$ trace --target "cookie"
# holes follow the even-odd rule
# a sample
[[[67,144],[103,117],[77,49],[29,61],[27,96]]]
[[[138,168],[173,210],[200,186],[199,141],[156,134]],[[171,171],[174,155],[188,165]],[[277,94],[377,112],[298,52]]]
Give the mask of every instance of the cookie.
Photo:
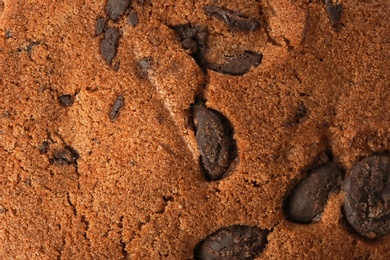
[[[390,81],[389,6],[386,1],[332,1],[282,0],[266,1],[112,0],[100,2],[74,1],[45,3],[9,0],[0,2],[0,204],[0,254],[3,258],[94,259],[390,259],[388,199],[388,155],[390,148],[390,93],[388,86]]]

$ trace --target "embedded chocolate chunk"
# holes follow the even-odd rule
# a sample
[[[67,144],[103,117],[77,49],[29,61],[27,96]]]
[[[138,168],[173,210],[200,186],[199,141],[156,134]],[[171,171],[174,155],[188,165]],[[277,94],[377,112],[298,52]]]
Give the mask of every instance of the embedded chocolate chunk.
[[[44,141],[39,145],[38,150],[39,150],[41,154],[47,153],[49,151],[50,145],[48,141]]]
[[[101,34],[106,28],[106,22],[105,18],[101,17],[100,17],[96,20],[95,31],[95,35],[97,36]]]
[[[186,49],[190,50],[190,53],[194,53],[198,50],[198,46],[197,42],[190,38],[186,38],[188,39],[183,40],[181,44],[184,49]]]
[[[233,226],[222,228],[218,230],[199,243],[194,250],[194,258],[197,260],[220,260],[224,259],[239,260],[245,259],[248,260],[253,259],[262,252],[267,244],[267,239],[268,231],[255,227],[239,225],[233,225]]]
[[[204,11],[206,14],[214,17],[225,22],[229,27],[233,27],[236,28],[241,31],[246,32],[250,32],[255,30],[259,28],[260,27],[259,23],[255,21],[247,16],[238,12],[221,8],[222,7],[210,6],[205,6]]]
[[[51,160],[52,162],[64,165],[65,164],[72,164],[76,163],[77,159],[80,157],[78,152],[73,148],[69,146],[65,146],[65,148],[57,151],[53,154],[53,158]]]
[[[124,102],[124,98],[123,95],[119,95],[115,101],[113,105],[109,114],[109,117],[111,121],[115,121],[119,115],[119,112],[122,107]]]
[[[121,15],[123,15],[130,5],[130,0],[108,0],[107,3],[106,8],[106,12],[111,21],[117,21]]]
[[[119,43],[119,39],[120,35],[119,29],[115,28],[108,28],[105,33],[105,36],[101,43],[100,47],[100,51],[103,57],[106,61],[109,65],[110,64],[116,53],[117,47]]]
[[[59,97],[60,106],[61,105],[63,107],[67,107],[71,106],[74,102],[74,98],[73,95],[69,94],[66,94]]]
[[[148,74],[148,70],[152,64],[152,58],[150,57],[146,57],[142,59],[138,62],[137,68],[136,75],[141,79],[145,78]]]
[[[217,180],[223,178],[230,166],[236,154],[236,149],[235,142],[232,136],[233,132],[231,125],[225,117],[216,111],[206,107],[204,103],[194,104],[193,111],[193,115],[196,132],[196,139],[198,144],[198,148],[200,152],[202,165],[206,173],[206,178],[209,180]]]
[[[333,4],[332,0],[325,0],[326,8],[327,12],[329,16],[333,27],[337,27],[340,24],[342,7],[341,3]]]
[[[132,26],[136,26],[137,25],[139,21],[138,19],[138,15],[133,9],[128,16],[127,20],[128,24]]]
[[[345,184],[344,188],[346,195],[343,207],[346,219],[355,231],[359,234],[370,239],[373,239],[390,233],[390,156],[387,154],[380,154],[367,157],[361,161],[354,164],[345,180]]]
[[[248,72],[252,66],[257,68],[260,64],[262,59],[262,55],[263,54],[250,51],[244,51],[244,53],[235,57],[232,58],[229,62],[224,64],[212,63],[208,63],[207,66],[210,69],[224,74],[237,75],[242,75]]]
[[[195,60],[202,69],[203,71],[207,71],[207,62],[204,56],[206,52],[207,46],[208,31],[203,27],[197,25],[187,24],[182,24],[173,26],[173,28],[180,38],[182,47],[188,51],[188,53],[192,55]]]
[[[306,106],[305,106],[302,102],[295,113],[295,115],[287,120],[286,121],[284,124],[285,127],[291,127],[303,122],[307,118],[307,114],[308,110]]]
[[[310,223],[321,214],[327,202],[330,193],[338,188],[341,181],[341,170],[333,163],[327,163],[309,172],[307,177],[298,183],[284,203],[284,216],[290,221],[297,223]]]

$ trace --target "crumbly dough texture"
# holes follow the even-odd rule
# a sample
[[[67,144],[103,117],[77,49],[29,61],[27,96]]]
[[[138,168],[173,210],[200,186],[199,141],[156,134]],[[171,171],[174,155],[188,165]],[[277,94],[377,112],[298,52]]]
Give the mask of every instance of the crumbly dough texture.
[[[269,230],[268,244],[257,259],[390,259],[390,234],[375,241],[367,241],[350,232],[341,210],[344,198],[343,192],[332,192],[319,222],[304,225],[288,222],[282,214],[283,200],[319,155],[326,150],[331,151],[334,160],[348,173],[353,163],[366,156],[390,149],[390,26],[389,22],[390,2],[382,0],[342,0],[341,24],[336,28],[332,25],[323,0],[230,1],[150,0],[132,2],[131,9],[138,13],[138,25],[129,26],[126,13],[115,23],[108,21],[108,26],[120,29],[121,33],[116,55],[109,66],[100,53],[100,43],[105,35],[95,36],[96,18],[105,17],[106,1],[66,1],[0,0],[0,255],[12,259],[192,259],[196,244],[220,228],[235,225],[247,225]],[[207,106],[220,112],[232,123],[237,148],[238,160],[233,172],[220,181],[206,181],[199,164],[199,154],[190,115],[190,106],[202,92]],[[208,27],[209,34],[206,59],[220,63],[231,55],[238,55],[246,50],[263,53],[261,64],[242,76],[233,76],[209,70],[205,73],[181,45],[173,26],[187,23]],[[230,28],[222,21],[206,15],[202,8],[206,5],[215,5],[260,19],[260,29],[248,33]],[[285,125],[295,116],[302,103],[308,109],[305,118],[292,125]],[[114,121],[109,119],[110,110],[120,94],[124,100]],[[74,103],[66,107],[60,105],[59,97],[69,94],[74,97]],[[149,61],[141,76],[139,62],[144,59]]]

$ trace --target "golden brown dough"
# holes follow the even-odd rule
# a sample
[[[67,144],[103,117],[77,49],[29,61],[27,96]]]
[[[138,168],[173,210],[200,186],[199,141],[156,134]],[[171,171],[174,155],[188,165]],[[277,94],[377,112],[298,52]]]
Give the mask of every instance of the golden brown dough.
[[[309,224],[287,222],[283,214],[283,201],[310,168],[329,160],[337,163],[347,175],[353,164],[366,156],[390,150],[390,49],[389,2],[382,0],[342,0],[340,21],[329,16],[329,1],[309,0],[246,1],[134,0],[111,21],[106,13],[106,1],[70,1],[2,0],[0,7],[0,254],[8,259],[193,259],[195,246],[217,230],[235,225],[243,225],[267,230],[267,244],[258,259],[390,259],[390,234],[373,241],[368,241],[351,232],[343,215],[344,194],[340,189],[330,194],[320,219]],[[190,108],[196,98],[206,99],[206,107],[219,112],[229,120],[233,128],[237,154],[232,172],[219,181],[207,181],[202,171]],[[223,64],[239,60],[246,51],[261,53],[262,58],[241,75],[232,75],[208,68],[208,63]],[[260,26],[245,32],[227,22],[209,15],[203,9],[207,4],[232,11],[227,17],[245,24],[247,20]],[[106,28],[117,28],[120,33],[118,44],[111,45],[110,54],[115,53],[109,65],[100,52]],[[182,39],[174,27],[186,24],[196,25],[201,33]],[[106,18],[106,24],[96,31],[96,19]],[[128,24],[129,14],[137,14],[137,25]],[[114,110],[116,120],[109,120]]]

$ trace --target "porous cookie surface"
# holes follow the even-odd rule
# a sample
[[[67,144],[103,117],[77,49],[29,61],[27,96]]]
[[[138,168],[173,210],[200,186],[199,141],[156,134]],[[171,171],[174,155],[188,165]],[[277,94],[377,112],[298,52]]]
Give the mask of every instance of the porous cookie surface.
[[[379,0],[310,1],[306,0],[244,1],[134,1],[65,1],[0,0],[0,255],[10,258],[49,259],[201,259],[208,255],[244,255],[249,259],[390,259],[390,245],[389,223],[388,164],[381,164],[381,174],[356,168],[371,160],[373,154],[384,154],[390,150],[390,61],[389,22],[390,2]],[[337,175],[350,188],[342,189],[334,181],[315,206],[315,219],[301,224],[287,219],[283,211],[286,200],[304,179],[311,185],[330,178],[310,178],[311,171],[329,164],[337,165],[342,173]],[[380,210],[380,231],[371,230],[379,225],[359,227],[360,220],[349,206],[365,200],[365,194],[379,193],[381,205],[369,205],[370,209]],[[214,113],[206,121],[201,139],[193,106],[202,99],[202,110]],[[363,174],[375,175],[358,199],[350,199],[363,182],[350,180],[365,180]],[[206,177],[210,165],[218,170],[216,180]],[[219,254],[212,243],[231,246]],[[381,191],[369,192],[368,186],[384,187]],[[201,154],[213,162],[205,166]],[[201,254],[195,249],[203,246],[207,252]],[[209,147],[198,143],[209,139]],[[345,218],[345,208],[353,217]],[[218,131],[214,132],[212,125],[217,125]]]

